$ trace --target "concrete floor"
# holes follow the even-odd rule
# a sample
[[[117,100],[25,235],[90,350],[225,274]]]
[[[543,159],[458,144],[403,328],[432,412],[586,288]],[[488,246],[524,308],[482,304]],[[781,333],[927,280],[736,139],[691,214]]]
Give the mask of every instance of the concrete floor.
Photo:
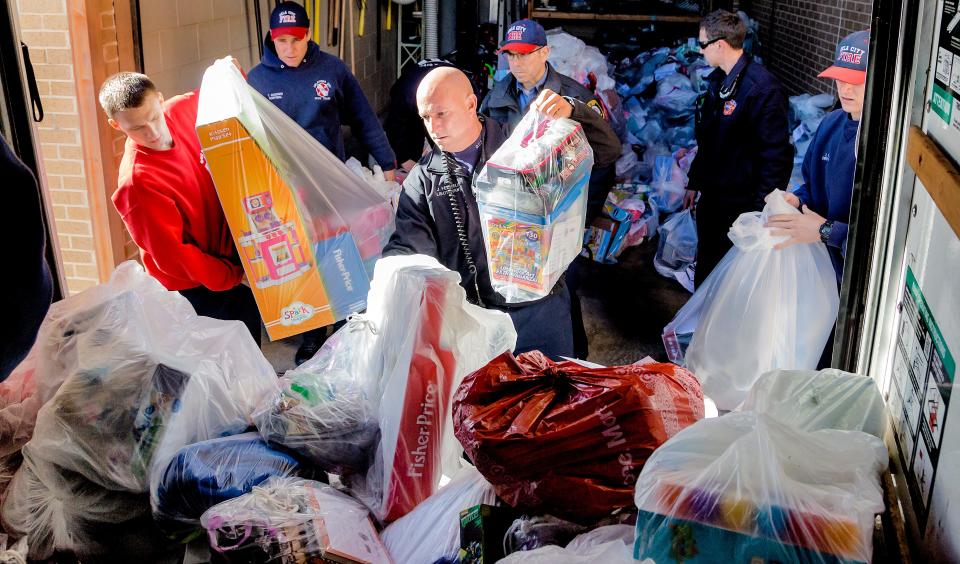
[[[656,239],[625,250],[620,256],[618,264],[609,265],[589,262],[580,292],[589,346],[588,360],[606,366],[631,364],[647,356],[659,361],[667,360],[661,337],[662,329],[689,298],[690,294],[679,283],[658,274],[652,264],[658,243]]]
[[[647,356],[662,361],[667,361],[661,338],[662,329],[691,295],[675,281],[663,277],[656,272],[652,265],[657,245],[655,240],[623,251],[618,264],[609,265],[583,260],[584,280],[580,292],[590,352],[587,360],[607,366],[630,364]],[[264,332],[262,351],[280,375],[294,367],[293,359],[300,342],[300,337],[294,337],[272,343]]]

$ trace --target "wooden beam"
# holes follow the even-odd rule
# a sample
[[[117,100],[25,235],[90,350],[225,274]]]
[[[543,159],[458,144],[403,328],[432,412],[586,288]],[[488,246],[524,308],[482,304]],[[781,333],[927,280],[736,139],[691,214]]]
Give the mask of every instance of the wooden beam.
[[[624,14],[590,13],[564,12],[534,9],[531,13],[532,19],[551,19],[593,21],[624,21],[647,22],[676,23],[699,23],[702,17],[698,15],[665,15],[643,14]]]
[[[957,236],[960,237],[960,173],[950,159],[930,137],[925,134],[916,126],[912,126],[909,133],[907,152],[907,161],[918,177]]]

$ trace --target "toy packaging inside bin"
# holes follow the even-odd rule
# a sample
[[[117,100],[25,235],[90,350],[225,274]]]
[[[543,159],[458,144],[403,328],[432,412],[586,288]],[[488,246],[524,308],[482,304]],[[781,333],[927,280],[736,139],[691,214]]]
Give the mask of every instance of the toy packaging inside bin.
[[[692,564],[716,562],[720,558],[732,562],[760,562],[863,563],[871,561],[875,514],[885,510],[879,475],[887,467],[887,450],[881,438],[855,431],[820,430],[811,432],[793,429],[766,415],[749,412],[735,412],[722,417],[704,420],[680,432],[651,456],[637,482],[635,500],[639,510],[633,558],[650,558],[659,563],[682,562]]]
[[[369,518],[367,510],[357,501],[325,484],[297,478],[271,478],[247,494],[219,504],[205,511],[200,522],[208,534],[214,562],[253,564],[305,563],[390,564],[390,558]]]
[[[593,163],[593,152],[580,125],[569,119],[551,119],[538,112],[528,112],[508,139],[489,159],[476,179],[475,188],[490,269],[492,287],[509,303],[532,301],[548,295],[567,267],[581,251],[590,173]]]
[[[331,324],[364,309],[372,267],[393,230],[393,210],[384,196],[349,169],[277,107],[251,88],[229,59],[221,59],[206,70],[201,87],[197,123],[198,135],[235,243],[270,338],[274,340]]]

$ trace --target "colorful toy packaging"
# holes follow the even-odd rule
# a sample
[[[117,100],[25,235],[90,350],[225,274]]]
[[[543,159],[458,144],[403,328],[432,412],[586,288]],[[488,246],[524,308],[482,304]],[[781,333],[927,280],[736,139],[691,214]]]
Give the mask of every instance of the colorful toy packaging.
[[[735,412],[722,417],[703,420],[683,430],[656,451],[647,462],[637,481],[635,499],[639,512],[633,558],[651,558],[658,563],[765,562],[859,563],[871,561],[875,514],[884,510],[879,474],[887,467],[887,451],[881,439],[863,432],[826,429],[811,431],[794,428],[768,415],[751,412]]]
[[[453,401],[454,432],[473,462],[496,489],[498,496],[509,505],[536,514],[546,513],[582,524],[592,524],[619,508],[629,506],[636,478],[650,454],[670,437],[703,417],[703,399],[696,376],[676,365],[659,363],[591,369],[570,361],[554,363],[538,352],[526,353],[515,358],[509,351],[464,379]]]
[[[201,522],[208,534],[215,556],[212,562],[255,564],[288,562],[295,563],[390,564],[391,560],[364,508],[360,503],[326,484],[304,479],[274,477],[242,496],[215,505],[202,515]]]
[[[585,254],[597,262],[612,264],[617,262],[616,258],[624,248],[623,243],[631,228],[631,213],[607,201],[603,207],[604,215],[594,220],[592,225],[587,228],[584,239]]]
[[[492,286],[509,303],[532,301],[548,295],[567,267],[581,251],[586,210],[587,187],[593,162],[592,150],[580,125],[569,119],[550,119],[537,112],[528,112],[510,137],[487,162],[476,179],[476,194],[486,244]]]
[[[197,130],[223,209],[269,336],[273,340],[327,325],[364,309],[372,266],[393,230],[393,210],[386,197],[355,174],[273,104],[251,88],[228,59],[220,60],[207,69],[201,86]]]

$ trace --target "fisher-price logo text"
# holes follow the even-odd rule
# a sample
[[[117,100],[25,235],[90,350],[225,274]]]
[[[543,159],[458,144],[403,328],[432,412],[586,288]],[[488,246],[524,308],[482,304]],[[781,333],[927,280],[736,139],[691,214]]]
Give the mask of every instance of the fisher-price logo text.
[[[289,305],[281,311],[280,323],[285,326],[290,326],[299,324],[311,318],[315,313],[314,308],[308,304],[297,301]]]
[[[290,11],[284,11],[279,13],[279,23],[283,24],[292,23],[296,23],[296,16],[294,12]]]
[[[427,461],[430,447],[432,431],[436,412],[437,394],[437,385],[433,382],[428,382],[424,399],[420,406],[420,413],[415,420],[419,431],[417,438],[417,448],[409,451],[413,461],[411,466],[407,471],[408,477],[422,477]]]

